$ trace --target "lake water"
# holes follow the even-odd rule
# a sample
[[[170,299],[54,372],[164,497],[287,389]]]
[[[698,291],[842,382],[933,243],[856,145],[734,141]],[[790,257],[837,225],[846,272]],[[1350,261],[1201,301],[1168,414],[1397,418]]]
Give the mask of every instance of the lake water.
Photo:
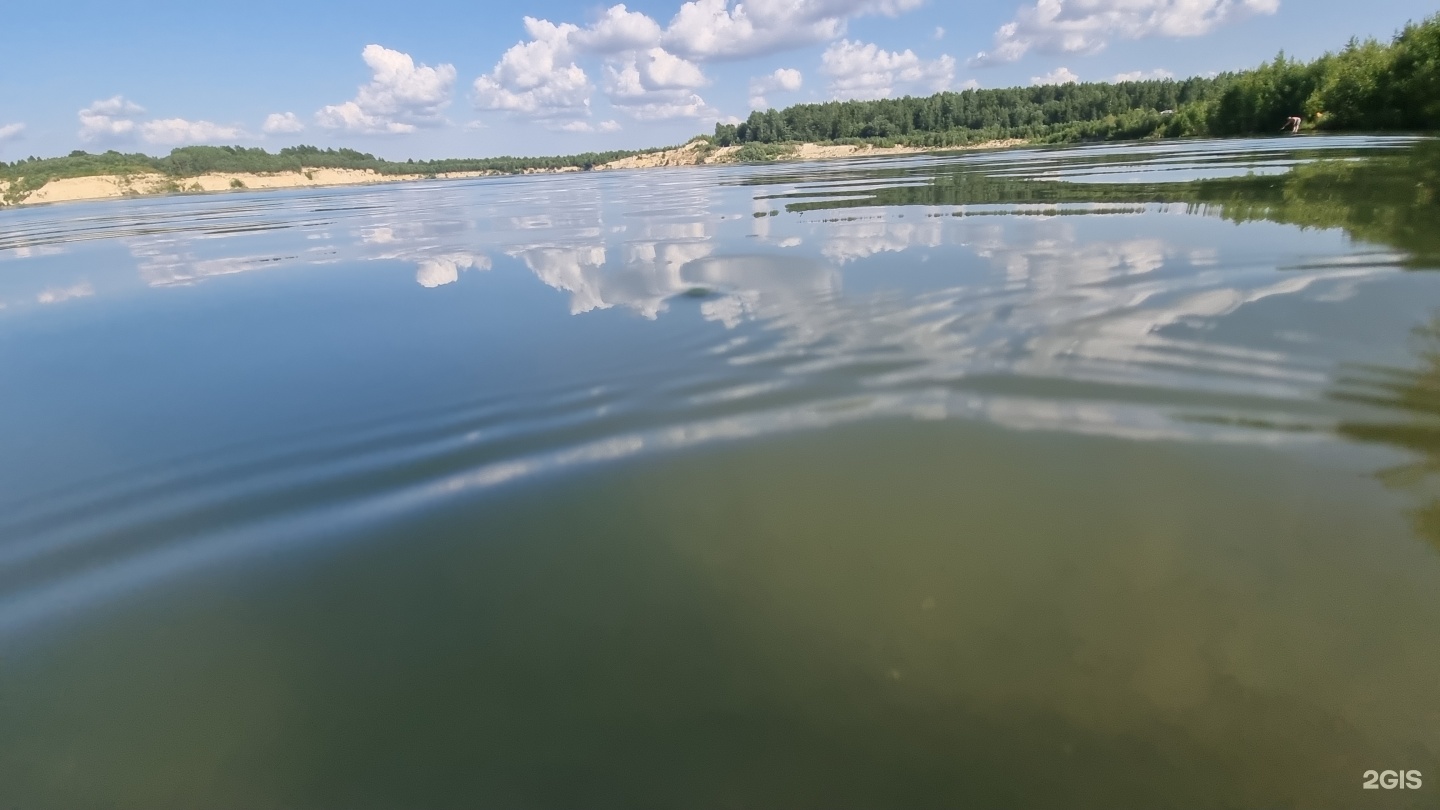
[[[0,803],[2,808],[895,808],[1436,807],[1440,799],[1440,267],[1440,142],[1407,138],[1293,137],[478,180],[84,203],[0,211]],[[1362,790],[1368,769],[1422,771],[1420,790]]]

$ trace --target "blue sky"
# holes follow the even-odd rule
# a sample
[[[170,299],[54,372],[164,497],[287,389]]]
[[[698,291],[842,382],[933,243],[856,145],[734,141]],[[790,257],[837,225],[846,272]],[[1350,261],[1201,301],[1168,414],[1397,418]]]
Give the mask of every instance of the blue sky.
[[[1353,35],[1387,38],[1406,21],[1436,13],[1434,0],[1043,0],[976,2],[916,0],[638,0],[623,4],[583,2],[456,2],[449,0],[212,3],[103,0],[17,1],[4,5],[7,57],[0,76],[0,159],[112,148],[161,154],[187,143],[349,146],[393,158],[560,153],[669,144],[712,129],[717,120],[743,119],[755,105],[784,106],[802,101],[928,94],[936,90],[1011,86],[1070,79],[1109,80],[1124,74],[1185,76],[1250,66],[1280,51],[1307,58],[1338,47]]]

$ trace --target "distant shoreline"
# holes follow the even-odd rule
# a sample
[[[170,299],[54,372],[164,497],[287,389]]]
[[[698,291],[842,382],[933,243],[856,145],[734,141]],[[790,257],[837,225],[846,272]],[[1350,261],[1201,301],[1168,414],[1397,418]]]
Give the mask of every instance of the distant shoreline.
[[[370,169],[321,168],[269,173],[210,173],[188,177],[175,177],[159,173],[113,174],[56,179],[27,194],[23,199],[0,208],[54,203],[226,191],[353,186],[426,180],[573,173],[583,171],[577,166],[531,169],[512,172],[493,170],[428,174],[383,174]],[[927,148],[909,146],[835,145],[808,143],[792,145],[775,156],[775,161],[802,161],[857,157],[874,157],[1011,148],[1029,143],[1023,139],[1004,139],[962,146]],[[595,166],[591,171],[609,171],[739,163],[739,146],[715,147],[699,139],[675,148],[639,154]],[[0,196],[8,190],[9,183],[0,181]]]

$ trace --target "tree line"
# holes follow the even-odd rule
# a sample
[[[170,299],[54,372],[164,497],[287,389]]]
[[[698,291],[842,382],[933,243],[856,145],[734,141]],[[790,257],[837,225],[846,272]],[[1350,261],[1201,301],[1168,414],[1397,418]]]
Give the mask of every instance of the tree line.
[[[591,152],[565,156],[535,157],[506,156],[489,158],[391,161],[351,149],[339,149],[300,145],[271,153],[262,148],[235,146],[191,146],[176,148],[167,156],[156,157],[140,153],[123,153],[113,150],[94,155],[78,149],[63,157],[49,158],[30,157],[11,163],[0,162],[0,181],[9,181],[10,187],[4,196],[5,202],[15,202],[52,180],[86,176],[158,174],[177,180],[207,174],[301,172],[317,169],[343,169],[370,170],[383,175],[414,175],[429,176],[458,172],[493,172],[509,174],[531,171],[573,169],[585,170],[622,158],[657,150],[635,150]]]
[[[0,160],[0,177],[11,178],[42,172],[68,176],[87,176],[99,173],[156,173],[179,178],[211,173],[269,173],[323,168],[366,169],[382,174],[396,175],[480,171],[516,173],[528,170],[585,169],[630,156],[657,151],[657,149],[590,152],[564,156],[523,157],[506,156],[483,158],[392,161],[347,148],[338,149],[301,145],[281,149],[275,154],[262,149],[237,146],[189,146],[177,148],[165,157],[155,157],[141,153],[122,153],[112,150],[97,155],[77,150],[64,157],[44,158],[31,157],[8,164]]]
[[[853,140],[939,147],[1010,138],[1054,142],[1193,136],[1221,136],[1276,132],[1289,116],[1303,117],[1309,127],[1325,130],[1419,130],[1440,128],[1440,14],[1419,23],[1409,23],[1389,42],[1351,40],[1343,49],[1304,63],[1281,55],[1254,69],[1207,77],[1110,83],[1098,82],[939,93],[931,96],[797,105],[780,110],[755,111],[740,125],[717,124],[710,141],[718,145],[799,141],[842,142]]]
[[[1221,83],[1218,79],[1196,78],[1181,80],[1070,84],[940,93],[930,96],[796,105],[782,110],[755,111],[740,125],[718,124],[712,139],[719,145],[794,141],[841,142],[851,139],[888,139],[899,142],[913,141],[916,136],[953,133],[964,142],[972,138],[1043,137],[1066,125],[1110,119],[1139,110],[1164,111],[1206,101],[1218,93]]]

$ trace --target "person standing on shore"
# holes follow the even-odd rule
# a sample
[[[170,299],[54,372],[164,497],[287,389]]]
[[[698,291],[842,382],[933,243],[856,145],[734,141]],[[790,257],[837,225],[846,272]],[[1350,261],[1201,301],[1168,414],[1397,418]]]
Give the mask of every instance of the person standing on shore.
[[[1293,134],[1298,134],[1302,124],[1302,118],[1298,116],[1289,116],[1281,129],[1282,132],[1288,130]]]

